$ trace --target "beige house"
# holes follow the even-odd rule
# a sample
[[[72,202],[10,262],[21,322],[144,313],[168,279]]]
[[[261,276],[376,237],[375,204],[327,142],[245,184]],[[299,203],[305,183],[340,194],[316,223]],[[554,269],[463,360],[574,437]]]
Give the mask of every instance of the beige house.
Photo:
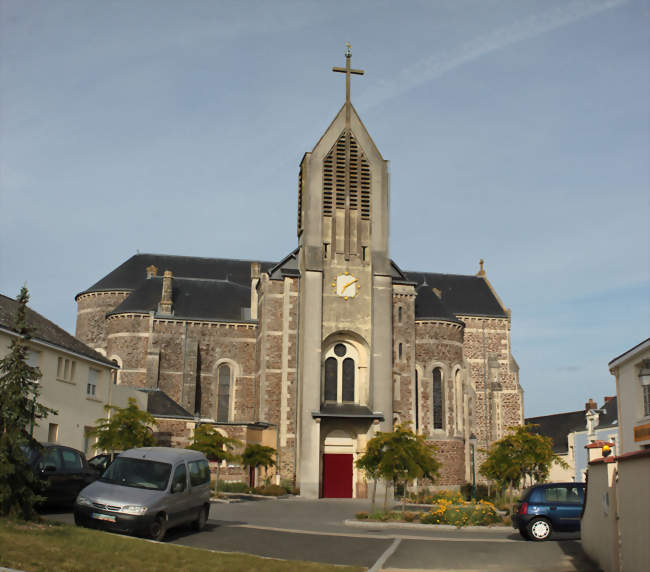
[[[609,370],[616,378],[618,402],[619,431],[618,435],[619,455],[602,456],[606,451],[598,448],[605,444],[612,445],[603,441],[590,444],[590,459],[588,471],[588,490],[582,524],[582,543],[586,552],[606,572],[647,570],[650,562],[650,544],[648,540],[650,533],[650,399],[648,387],[650,383],[650,337],[609,362]]]
[[[28,341],[29,351],[28,358],[29,364],[41,370],[39,402],[56,410],[57,414],[38,421],[33,430],[33,435],[38,441],[56,442],[81,450],[89,456],[94,453],[92,440],[87,437],[86,432],[94,426],[97,419],[105,416],[104,405],[111,404],[126,406],[129,397],[136,397],[141,408],[146,404],[146,395],[131,388],[115,386],[113,382],[117,368],[115,364],[33,310],[27,308],[27,322],[35,331],[33,338]],[[17,337],[14,324],[18,303],[12,299],[0,294],[0,359],[9,354],[11,341]]]

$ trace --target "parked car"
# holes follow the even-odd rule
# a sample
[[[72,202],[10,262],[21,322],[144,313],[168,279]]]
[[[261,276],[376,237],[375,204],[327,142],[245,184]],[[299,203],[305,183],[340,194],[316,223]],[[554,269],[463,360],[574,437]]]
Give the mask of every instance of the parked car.
[[[98,480],[81,491],[74,505],[74,518],[77,525],[135,534],[144,534],[156,540],[162,540],[168,529],[178,525],[191,522],[196,530],[203,529],[208,519],[210,494],[210,471],[208,461],[202,453],[196,451],[163,447],[148,447],[128,450],[120,454]]]
[[[88,460],[88,465],[95,470],[101,475],[115,459],[120,453],[113,452],[111,453],[103,453],[95,456]]]
[[[29,446],[24,448],[25,454],[35,474],[41,479],[43,487],[39,494],[45,498],[47,504],[58,505],[72,505],[80,491],[97,478],[98,473],[90,468],[82,452],[73,448],[53,443],[40,443],[41,447]]]
[[[513,527],[517,529],[524,538],[539,541],[547,540],[553,531],[575,531],[580,530],[580,519],[584,503],[586,485],[582,483],[552,483],[536,485],[525,490],[518,502],[512,518]]]

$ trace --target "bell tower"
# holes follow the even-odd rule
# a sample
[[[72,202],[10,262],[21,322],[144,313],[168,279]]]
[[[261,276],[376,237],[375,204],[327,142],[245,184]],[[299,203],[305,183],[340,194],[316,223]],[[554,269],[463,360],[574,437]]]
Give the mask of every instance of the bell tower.
[[[305,154],[300,166],[298,211],[299,267],[301,275],[299,316],[298,397],[298,472],[302,495],[315,497],[327,495],[328,436],[336,433],[339,445],[346,434],[354,451],[362,450],[376,429],[389,430],[392,424],[392,289],[391,266],[388,252],[389,182],[387,163],[379,152],[353,106],[350,97],[351,75],[362,75],[364,71],[351,68],[351,52],[348,44],[344,68],[334,67],[332,71],[344,73],[346,78],[346,96],[345,103],[312,151]],[[350,478],[356,483],[356,473],[351,466]]]

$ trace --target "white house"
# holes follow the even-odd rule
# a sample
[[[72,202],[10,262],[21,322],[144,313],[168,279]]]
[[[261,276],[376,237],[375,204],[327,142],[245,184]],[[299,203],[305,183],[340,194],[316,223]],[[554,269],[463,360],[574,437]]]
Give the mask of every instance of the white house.
[[[135,397],[140,408],[146,408],[147,396],[133,388],[115,385],[114,381],[117,365],[35,311],[27,308],[26,316],[28,324],[35,330],[33,337],[28,341],[30,365],[37,367],[41,370],[39,402],[56,410],[57,414],[38,421],[33,428],[33,435],[39,441],[56,442],[79,449],[90,456],[93,452],[93,442],[87,436],[87,431],[94,426],[97,419],[106,416],[104,405],[111,404],[122,407],[126,405],[129,397]],[[17,337],[14,325],[18,304],[15,300],[0,294],[0,359],[9,354],[11,341]]]

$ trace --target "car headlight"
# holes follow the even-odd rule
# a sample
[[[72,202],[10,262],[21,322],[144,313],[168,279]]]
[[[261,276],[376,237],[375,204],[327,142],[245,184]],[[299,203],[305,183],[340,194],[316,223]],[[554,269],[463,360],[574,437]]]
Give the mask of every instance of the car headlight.
[[[86,497],[79,495],[76,500],[76,503],[80,506],[85,506],[89,507],[93,506],[93,504],[91,500]]]
[[[137,515],[141,515],[147,513],[147,507],[139,505],[127,505],[122,507],[120,512],[124,514]]]

